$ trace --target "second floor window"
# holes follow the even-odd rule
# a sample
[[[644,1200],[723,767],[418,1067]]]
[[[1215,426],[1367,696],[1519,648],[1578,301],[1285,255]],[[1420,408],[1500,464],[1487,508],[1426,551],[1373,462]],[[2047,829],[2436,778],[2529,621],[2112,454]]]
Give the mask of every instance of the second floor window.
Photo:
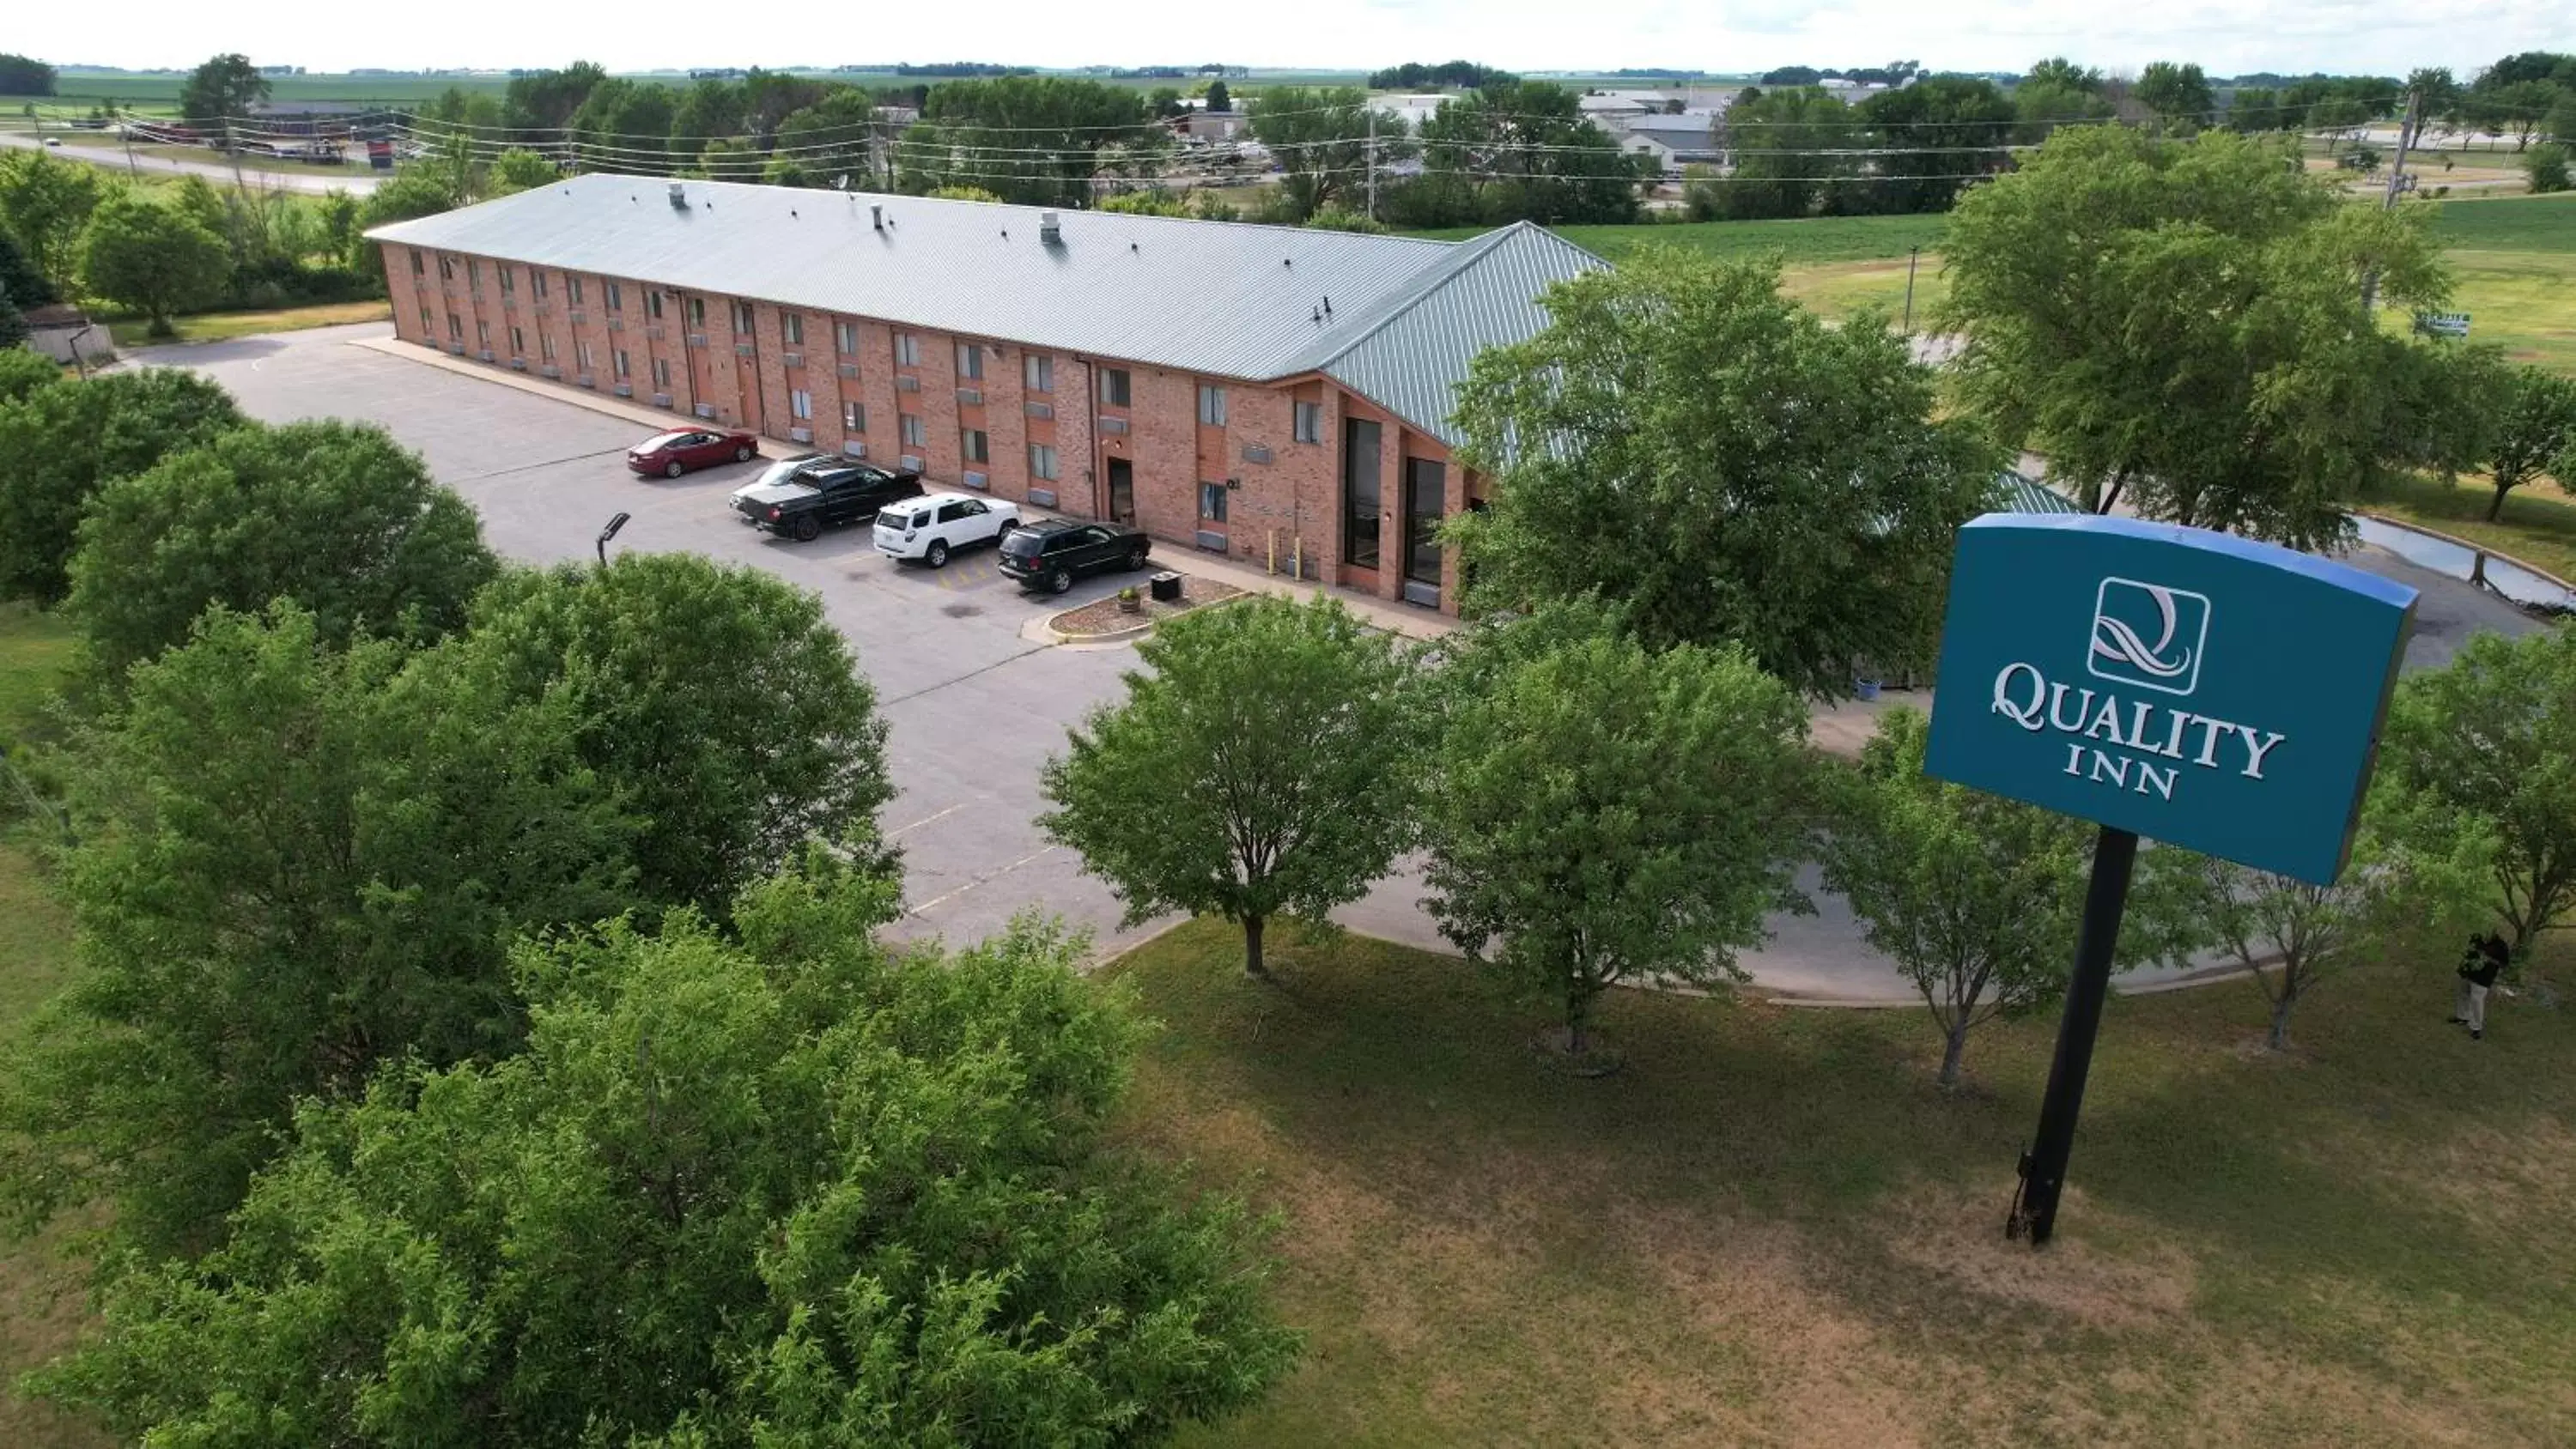
[[[754,329],[754,314],[752,304],[738,301],[732,304],[732,320],[734,332],[738,334],[750,334]]]
[[[1296,402],[1294,406],[1294,438],[1299,443],[1320,443],[1322,439],[1322,404],[1318,402]]]
[[[1203,426],[1223,426],[1227,420],[1225,388],[1202,384],[1198,389],[1198,420]]]
[[[803,319],[800,313],[789,312],[782,314],[782,330],[785,343],[790,346],[802,346],[804,342],[804,330]]]
[[[897,333],[895,339],[896,364],[900,366],[917,367],[920,362],[920,351],[918,337],[908,333]]]
[[[1100,374],[1100,400],[1105,406],[1129,407],[1131,393],[1129,372],[1124,369],[1103,369]]]
[[[961,380],[980,380],[983,376],[983,350],[980,344],[969,342],[961,342],[956,346],[957,374]]]
[[[838,354],[845,356],[855,355],[857,351],[857,329],[855,324],[847,321],[835,322],[835,347]]]

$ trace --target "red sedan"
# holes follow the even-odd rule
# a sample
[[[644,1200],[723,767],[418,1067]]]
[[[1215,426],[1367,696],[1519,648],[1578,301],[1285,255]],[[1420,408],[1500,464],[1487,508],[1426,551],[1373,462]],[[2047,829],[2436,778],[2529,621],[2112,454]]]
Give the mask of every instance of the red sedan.
[[[678,429],[655,435],[630,449],[626,455],[627,467],[639,474],[658,474],[674,479],[693,469],[728,462],[746,462],[758,456],[758,438],[750,432],[707,429]]]

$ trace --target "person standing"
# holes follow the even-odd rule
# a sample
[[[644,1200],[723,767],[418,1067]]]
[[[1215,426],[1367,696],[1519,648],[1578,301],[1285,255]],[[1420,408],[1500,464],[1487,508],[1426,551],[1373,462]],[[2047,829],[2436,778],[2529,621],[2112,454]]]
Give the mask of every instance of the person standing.
[[[2458,968],[2460,983],[2452,1022],[2468,1026],[2473,1040],[2482,1040],[2486,1002],[2495,981],[2509,959],[2509,949],[2499,934],[2487,933],[2473,938]]]

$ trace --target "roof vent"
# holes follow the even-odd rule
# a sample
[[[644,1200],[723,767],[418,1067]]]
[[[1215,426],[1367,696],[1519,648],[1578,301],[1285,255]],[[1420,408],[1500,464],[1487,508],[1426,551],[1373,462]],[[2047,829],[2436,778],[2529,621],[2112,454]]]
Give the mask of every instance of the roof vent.
[[[688,205],[684,183],[676,180],[670,183],[668,189],[668,197],[671,205],[675,208],[685,210]]]
[[[879,231],[883,231],[883,208],[881,204],[871,204],[869,208],[871,218],[872,228]]]
[[[1057,242],[1061,241],[1059,214],[1053,210],[1047,210],[1040,213],[1039,234],[1042,242]]]

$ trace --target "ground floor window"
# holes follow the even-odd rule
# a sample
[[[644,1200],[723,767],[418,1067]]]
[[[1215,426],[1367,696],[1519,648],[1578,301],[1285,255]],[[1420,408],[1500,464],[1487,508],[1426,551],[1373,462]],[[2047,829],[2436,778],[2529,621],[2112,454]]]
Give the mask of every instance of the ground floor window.
[[[899,432],[903,445],[910,447],[926,447],[926,429],[922,417],[912,414],[899,414]]]
[[[651,361],[653,383],[656,391],[665,392],[670,391],[672,374],[669,359],[656,358]]]
[[[591,345],[586,341],[578,341],[576,347],[578,364],[583,371],[588,372],[594,370],[594,357]]]
[[[1351,419],[1345,422],[1342,563],[1352,567],[1376,568],[1380,561],[1380,424],[1373,420]]]
[[[1228,494],[1224,482],[1202,481],[1199,488],[1199,513],[1201,518],[1207,521],[1221,523],[1226,522]]]
[[[1056,449],[1050,445],[1032,444],[1029,447],[1030,471],[1033,478],[1043,480],[1054,480],[1058,478],[1058,458]]]
[[[1442,551],[1436,536],[1445,505],[1445,465],[1435,460],[1410,458],[1406,459],[1405,512],[1405,576],[1411,581],[1437,586],[1442,578]]]
[[[525,351],[523,329],[517,326],[509,327],[510,349],[513,356],[523,356]]]
[[[842,417],[844,432],[857,434],[866,432],[866,422],[864,405],[858,402],[852,401],[843,403]]]
[[[629,377],[631,372],[628,352],[622,348],[613,352],[613,370],[616,377],[622,379]]]
[[[452,340],[461,342],[463,338],[463,329],[461,320],[458,314],[450,312],[447,316],[449,334]]]
[[[488,322],[477,321],[476,326],[476,333],[477,345],[482,349],[488,351],[491,345]]]
[[[790,392],[791,414],[800,421],[810,421],[813,415],[812,395],[808,390],[797,389]]]
[[[556,346],[550,334],[541,332],[539,341],[541,360],[550,363],[555,361],[557,355]]]
[[[433,309],[426,304],[420,306],[420,313],[424,336],[433,334],[436,330]]]

